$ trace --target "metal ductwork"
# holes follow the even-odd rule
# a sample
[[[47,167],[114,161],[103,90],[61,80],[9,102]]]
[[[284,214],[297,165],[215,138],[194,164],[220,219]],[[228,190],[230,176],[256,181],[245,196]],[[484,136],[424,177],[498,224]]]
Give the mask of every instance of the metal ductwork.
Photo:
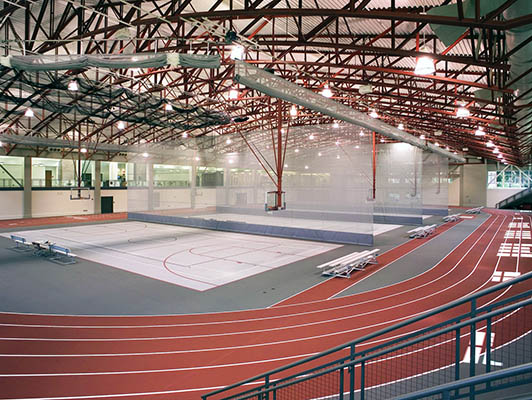
[[[236,61],[234,80],[239,83],[275,98],[282,99],[291,103],[296,104],[332,117],[336,119],[350,123],[381,134],[395,140],[401,141],[432,152],[461,163],[465,163],[465,158],[461,157],[407,133],[399,129],[351,108],[286,80],[242,61]]]

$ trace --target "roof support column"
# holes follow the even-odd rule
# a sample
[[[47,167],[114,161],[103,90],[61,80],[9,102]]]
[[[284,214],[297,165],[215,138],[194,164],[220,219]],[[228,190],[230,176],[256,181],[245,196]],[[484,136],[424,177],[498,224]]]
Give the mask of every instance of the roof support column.
[[[23,189],[24,187],[23,194],[23,218],[32,218],[32,157],[28,156],[24,156],[24,174]]]

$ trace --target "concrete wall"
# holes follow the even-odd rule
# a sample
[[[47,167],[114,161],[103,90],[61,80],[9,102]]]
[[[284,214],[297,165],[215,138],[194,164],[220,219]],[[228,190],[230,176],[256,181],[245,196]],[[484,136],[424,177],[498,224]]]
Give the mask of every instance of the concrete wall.
[[[460,205],[466,207],[486,206],[487,198],[487,164],[466,164],[460,167],[461,176],[460,183]]]
[[[14,219],[23,217],[23,190],[4,190],[0,192],[0,219]]]
[[[457,178],[450,182],[448,186],[448,205],[451,206],[460,206],[460,192],[461,178]]]
[[[70,190],[32,190],[31,202],[32,212],[32,217],[42,217],[72,215],[85,215],[94,213],[94,194],[91,189],[91,200],[70,200]],[[0,219],[10,219],[23,218],[23,190],[0,190]],[[127,212],[128,205],[127,198],[127,190],[102,190],[102,196],[112,196],[114,201],[114,212]]]
[[[494,207],[499,202],[523,190],[524,189],[518,188],[507,189],[501,188],[495,189],[487,189],[487,200],[486,207]]]

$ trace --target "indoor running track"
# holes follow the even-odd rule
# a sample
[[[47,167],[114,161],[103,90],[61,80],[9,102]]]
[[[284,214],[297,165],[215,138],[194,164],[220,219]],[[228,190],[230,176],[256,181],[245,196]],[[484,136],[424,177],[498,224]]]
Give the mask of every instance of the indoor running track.
[[[490,217],[464,240],[457,248],[424,274],[388,287],[344,297],[244,311],[208,314],[138,317],[97,317],[0,314],[0,398],[93,399],[119,398],[124,399],[199,399],[203,393],[300,359],[401,321],[497,283],[493,278],[507,271],[525,273],[531,270],[532,258],[498,256],[502,245],[516,240],[508,237],[507,231],[510,223],[521,222],[521,231],[532,222],[528,214],[517,217],[510,212],[490,211]],[[502,295],[512,295],[512,288]]]

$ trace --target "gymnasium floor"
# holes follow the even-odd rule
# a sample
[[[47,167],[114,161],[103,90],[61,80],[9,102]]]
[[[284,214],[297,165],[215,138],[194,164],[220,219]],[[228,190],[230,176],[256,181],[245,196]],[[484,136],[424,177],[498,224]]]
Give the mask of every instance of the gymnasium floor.
[[[6,261],[0,270],[2,286],[0,294],[5,313],[0,314],[0,398],[98,399],[111,398],[198,399],[200,394],[315,353],[392,324],[504,280],[507,275],[515,276],[532,270],[532,263],[529,257],[531,216],[490,210],[480,215],[440,226],[435,235],[425,239],[408,240],[404,234],[409,227],[401,227],[376,237],[383,252],[378,258],[379,263],[348,279],[330,279],[319,277],[314,268],[317,263],[355,251],[356,246],[340,246],[293,263],[202,292],[195,291],[83,260],[73,266],[61,266],[45,261],[33,261],[10,250],[8,239],[0,239],[0,255]],[[135,314],[135,308],[142,314],[184,313],[178,315],[105,317],[76,315],[91,314]],[[501,346],[513,339],[497,333],[494,345]],[[520,333],[529,337],[531,319],[524,315],[521,321],[528,321]],[[40,315],[38,310],[53,306],[55,313],[72,315]],[[510,289],[501,296],[510,296],[515,289]],[[205,312],[216,308],[225,312]]]

